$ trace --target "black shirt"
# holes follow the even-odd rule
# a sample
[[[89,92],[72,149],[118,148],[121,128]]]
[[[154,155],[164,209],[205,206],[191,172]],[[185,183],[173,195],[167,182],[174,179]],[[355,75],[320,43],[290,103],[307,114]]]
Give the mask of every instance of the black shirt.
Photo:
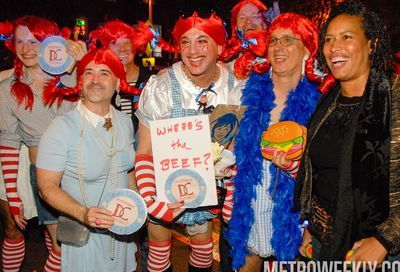
[[[322,207],[332,216],[334,216],[337,203],[338,184],[339,174],[339,161],[342,154],[341,143],[346,132],[350,127],[351,122],[361,104],[363,97],[346,97],[339,94],[336,107],[334,110],[321,126],[313,140],[310,147],[310,157],[313,169],[313,195],[317,197]]]

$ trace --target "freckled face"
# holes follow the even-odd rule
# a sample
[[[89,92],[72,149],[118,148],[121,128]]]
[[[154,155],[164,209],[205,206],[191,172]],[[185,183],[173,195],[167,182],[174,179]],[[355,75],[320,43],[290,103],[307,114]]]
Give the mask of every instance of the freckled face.
[[[182,60],[190,74],[193,76],[204,76],[210,74],[212,77],[214,74],[214,68],[216,64],[218,55],[221,51],[221,46],[217,45],[215,41],[206,33],[196,28],[192,28],[182,35],[180,42],[180,52]]]

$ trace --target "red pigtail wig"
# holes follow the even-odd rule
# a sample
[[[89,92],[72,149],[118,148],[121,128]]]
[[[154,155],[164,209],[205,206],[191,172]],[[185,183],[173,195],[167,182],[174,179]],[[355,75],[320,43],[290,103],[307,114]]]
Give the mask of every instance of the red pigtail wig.
[[[108,48],[111,43],[115,43],[118,38],[123,37],[129,39],[133,43],[135,36],[136,32],[134,28],[123,22],[119,20],[114,20],[108,22],[99,28],[91,32],[91,36],[92,40],[90,49],[94,49],[93,42],[95,46],[95,44],[98,40],[102,46]]]
[[[267,72],[269,67],[269,64],[265,58],[267,53],[268,46],[267,39],[267,30],[261,30],[259,31],[252,32],[244,36],[245,40],[254,40],[256,44],[250,44],[242,51],[242,55],[239,56],[234,63],[234,72],[236,77],[240,79],[247,78],[253,70],[261,74]]]
[[[89,39],[90,43],[88,45],[88,49],[89,51],[93,50],[97,48],[97,44],[100,42],[101,43],[99,38],[100,34],[100,29],[95,29],[89,33]]]
[[[242,41],[238,38],[237,37],[234,39],[232,38],[228,40],[227,41],[220,55],[219,54],[219,59],[225,62],[227,62],[231,60],[239,54],[242,50]]]
[[[194,12],[192,16],[187,18],[182,18],[184,17],[179,18],[172,32],[172,35],[175,41],[178,42],[183,34],[189,30],[193,28],[199,29],[204,32],[208,35],[220,46],[224,46],[226,39],[226,31],[222,19],[218,17],[215,13],[212,13],[210,17],[206,19],[202,18],[198,16],[197,12]]]
[[[192,16],[186,18],[180,17],[176,23],[172,32],[172,36],[175,42],[178,43],[182,35],[192,28],[198,29],[204,32],[210,36],[217,44],[223,46],[226,41],[226,32],[222,21],[214,12],[210,17],[206,19],[202,18],[198,16],[197,12],[194,12]],[[145,45],[155,39],[159,47],[163,50],[168,52],[175,53],[179,52],[179,45],[173,45],[167,42],[160,37],[156,37],[153,31],[151,31],[148,25],[142,22],[139,22],[137,28],[137,42],[139,44],[135,47],[139,48]]]
[[[65,27],[61,28],[60,34],[63,38],[68,39],[71,37],[72,31],[69,27]]]
[[[76,99],[80,96],[81,91],[82,87],[82,81],[81,79],[87,65],[92,61],[97,64],[103,64],[108,66],[113,73],[120,81],[120,89],[121,93],[124,93],[136,95],[140,95],[141,90],[133,86],[130,86],[126,81],[126,75],[125,68],[118,57],[108,48],[100,48],[98,49],[90,50],[80,61],[77,67],[77,74],[78,84],[73,88],[66,88],[62,89],[62,93],[53,93],[52,96],[54,98],[53,101],[59,97],[64,97],[71,100]]]
[[[5,42],[5,46],[11,51],[13,51],[12,41],[13,37],[14,30],[14,26],[11,22],[7,21],[3,22],[0,22],[0,40],[4,41]]]
[[[271,24],[268,33],[268,41],[271,34],[274,30],[281,28],[286,29],[291,29],[294,34],[300,36],[303,43],[308,50],[310,55],[305,64],[305,74],[308,79],[312,81],[321,82],[323,78],[314,72],[314,65],[318,48],[318,31],[316,26],[311,20],[304,16],[294,13],[283,13],[274,19]]]
[[[336,80],[332,74],[330,72],[323,80],[319,87],[320,91],[323,93],[328,93],[332,86],[335,84]]]
[[[175,45],[172,45],[164,40],[160,37],[156,37],[154,33],[155,32],[152,32],[149,25],[143,22],[138,21],[138,23],[136,27],[135,26],[136,34],[135,38],[132,44],[134,48],[136,48],[137,52],[141,52],[142,53],[146,51],[148,43],[150,43],[153,41],[163,50],[167,52],[174,53],[178,52],[179,51],[179,47]]]

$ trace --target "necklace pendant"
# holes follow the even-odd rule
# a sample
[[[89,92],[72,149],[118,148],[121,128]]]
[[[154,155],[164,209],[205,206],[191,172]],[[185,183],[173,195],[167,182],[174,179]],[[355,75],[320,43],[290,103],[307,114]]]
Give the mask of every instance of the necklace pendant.
[[[106,129],[107,132],[112,126],[112,120],[109,116],[109,118],[105,118],[103,127]]]

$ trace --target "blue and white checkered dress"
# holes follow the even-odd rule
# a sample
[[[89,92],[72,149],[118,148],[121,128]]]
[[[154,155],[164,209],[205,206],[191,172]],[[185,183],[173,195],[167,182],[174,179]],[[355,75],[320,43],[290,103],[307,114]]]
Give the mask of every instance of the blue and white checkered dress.
[[[271,183],[271,176],[269,172],[269,168],[271,163],[270,161],[264,160],[263,167],[264,171],[263,182],[256,186],[256,199],[252,199],[252,208],[254,212],[254,222],[252,226],[250,231],[248,243],[248,247],[253,253],[262,257],[266,257],[270,256],[274,254],[272,246],[270,241],[271,241],[273,231],[272,218],[272,212],[274,204],[269,195],[268,190]]]

